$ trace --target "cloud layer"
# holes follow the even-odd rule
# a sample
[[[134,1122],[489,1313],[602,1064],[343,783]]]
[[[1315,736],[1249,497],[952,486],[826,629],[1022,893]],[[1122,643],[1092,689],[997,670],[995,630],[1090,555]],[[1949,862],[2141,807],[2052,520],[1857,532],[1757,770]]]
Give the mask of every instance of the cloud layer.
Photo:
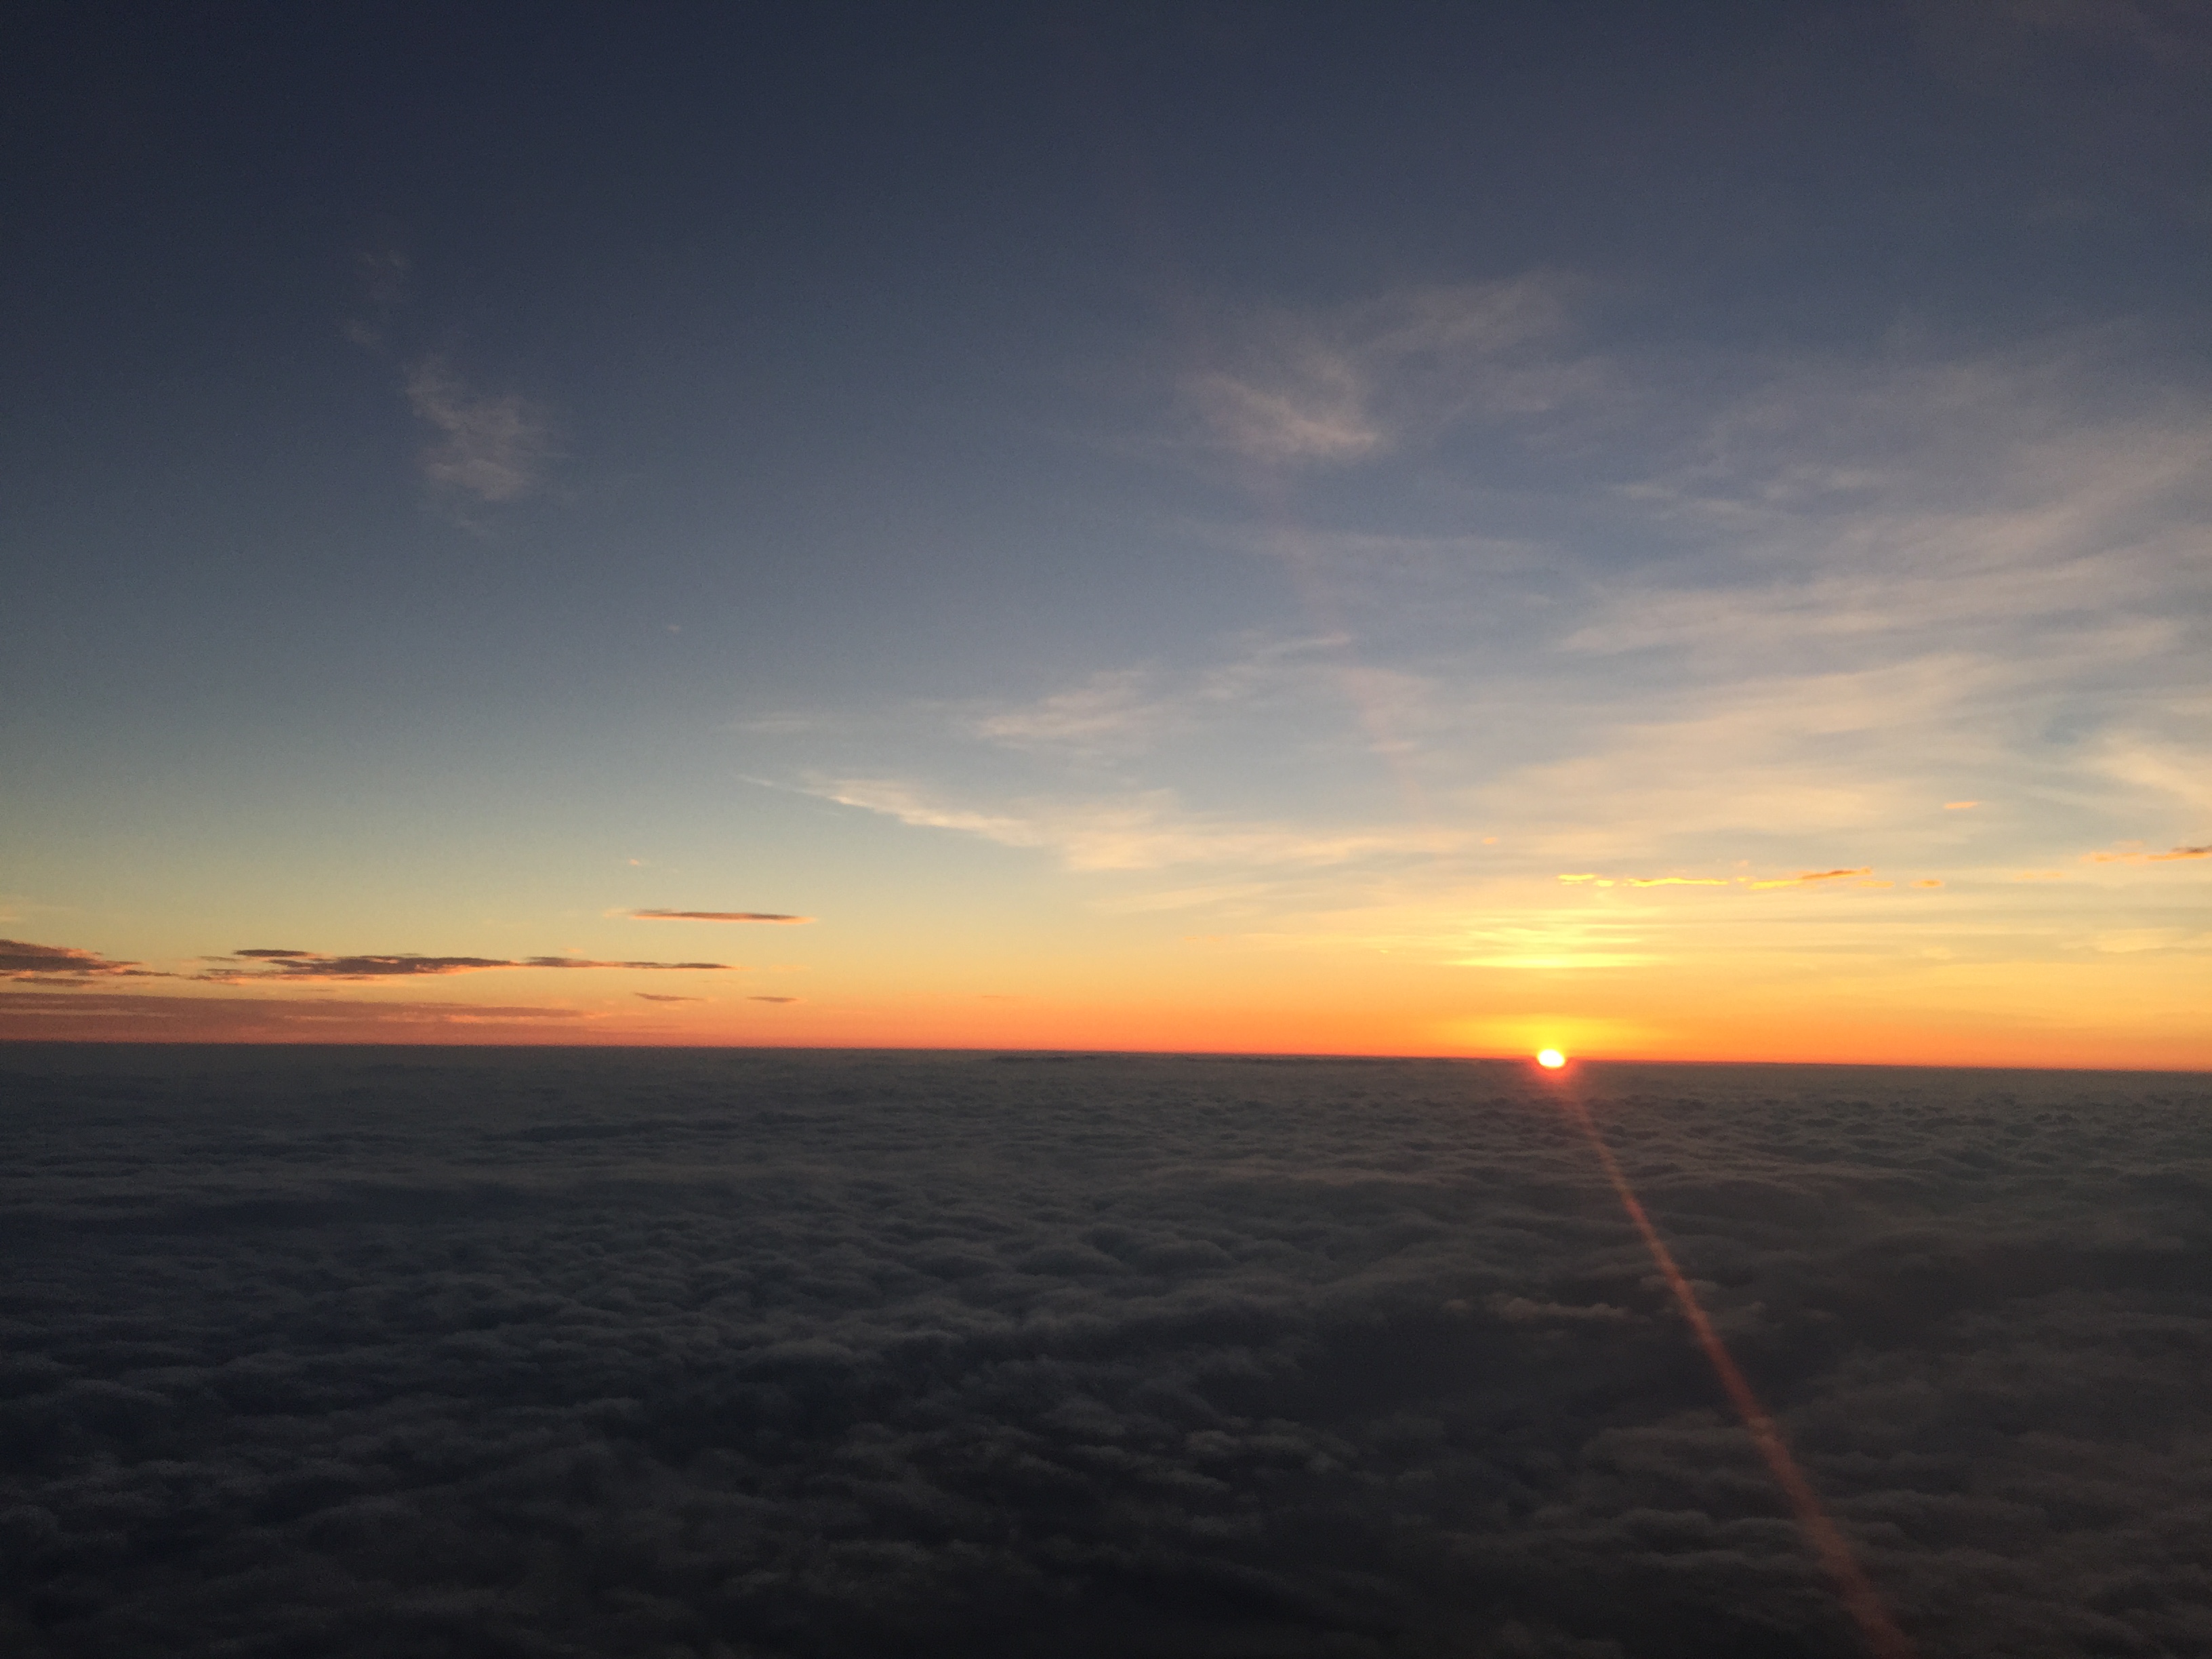
[[[339,1064],[281,1049],[173,1054],[13,1046],[0,1052],[0,1207],[10,1239],[0,1382],[0,1518],[10,1558],[0,1627],[25,1655],[440,1652],[1069,1655],[1833,1656],[1855,1650],[1842,1613],[1585,1148],[1519,1068],[1453,1064],[693,1054],[380,1054]],[[2212,1467],[2202,1377],[2212,1358],[2212,1101],[2201,1078],[1656,1066],[1583,1073],[1607,1137],[1883,1597],[1924,1653],[2027,1659],[2197,1651],[2212,1640],[2198,1557]]]

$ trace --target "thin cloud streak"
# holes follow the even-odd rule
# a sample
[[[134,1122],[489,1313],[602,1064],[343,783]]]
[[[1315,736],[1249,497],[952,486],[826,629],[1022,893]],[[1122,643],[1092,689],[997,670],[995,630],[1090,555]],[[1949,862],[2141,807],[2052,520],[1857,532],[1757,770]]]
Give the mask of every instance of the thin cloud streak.
[[[412,262],[403,249],[388,246],[361,251],[356,260],[362,313],[345,319],[340,330],[350,343],[364,349],[382,353],[390,345],[392,320],[407,300]]]
[[[137,961],[112,959],[88,950],[0,939],[0,981],[65,988],[112,978],[167,978],[174,975],[146,968]]]
[[[1753,890],[1765,890],[1798,886],[1807,886],[1846,879],[1871,878],[1873,872],[1869,866],[1802,872],[1792,877],[1749,882],[1747,885]]]
[[[356,1042],[362,1041],[541,1041],[556,1032],[563,1041],[588,1033],[597,1017],[589,1011],[562,1007],[331,1000],[254,995],[231,997],[88,992],[23,991],[0,995],[0,1020],[9,1036],[28,1040]]]
[[[725,923],[744,923],[781,925],[801,925],[812,922],[816,918],[805,915],[779,913],[659,909],[640,909],[628,912],[629,919],[645,921],[684,921]]]
[[[1597,872],[1561,873],[1557,878],[1562,884],[1612,888],[1649,889],[1671,887],[1725,888],[1740,887],[1753,892],[1813,886],[1855,878],[1863,887],[1889,887],[1895,884],[1875,878],[1872,866],[1853,866],[1803,872],[1787,877],[1759,878],[1748,876],[1724,877],[1608,877]],[[1913,884],[1917,886],[1941,885],[1940,882],[1924,880]]]
[[[1302,830],[1291,825],[1207,818],[1182,810],[1174,791],[1160,789],[1119,799],[1019,802],[996,811],[938,803],[915,785],[895,779],[822,780],[808,791],[821,798],[894,818],[906,824],[970,833],[1009,847],[1048,849],[1073,871],[1143,871],[1185,865],[1228,863],[1280,868],[1347,864],[1368,859],[1435,852],[1465,842],[1456,832],[1419,828],[1326,831]]]
[[[1340,466],[1372,459],[1471,416],[1528,418],[1593,392],[1599,380],[1593,365],[1547,350],[1566,330],[1571,304],[1583,285],[1557,274],[1538,273],[1508,281],[1404,290],[1332,310],[1270,309],[1251,313],[1224,326],[1221,361],[1189,374],[1182,387],[1209,446],[1268,468]]]
[[[975,718],[972,728],[976,735],[991,743],[1031,751],[1127,754],[1142,750],[1176,715],[1171,702],[1152,690],[1152,675],[1140,669],[1100,672],[1079,686],[1049,695],[1030,705],[1003,709]]]
[[[2121,863],[2136,864],[2176,862],[2212,859],[2212,844],[2178,846],[2163,852],[2124,851],[2095,852],[2084,855],[2086,860],[2100,864]]]
[[[349,981],[442,976],[464,973],[511,969],[555,970],[583,969],[622,969],[654,971],[744,971],[730,964],[710,962],[611,961],[543,956],[515,959],[414,954],[332,956],[295,951],[264,948],[235,951],[227,960],[254,963],[252,969],[217,967],[195,977],[216,983],[332,981]]]

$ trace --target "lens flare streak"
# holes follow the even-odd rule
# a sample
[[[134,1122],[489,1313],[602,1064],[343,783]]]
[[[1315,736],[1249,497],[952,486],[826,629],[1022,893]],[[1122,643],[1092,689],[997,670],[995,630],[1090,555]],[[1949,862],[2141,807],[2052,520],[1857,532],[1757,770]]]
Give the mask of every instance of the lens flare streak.
[[[1601,1133],[1584,1101],[1563,1091],[1558,1100],[1564,1115],[1581,1131],[1664,1279],[1735,1410],[1743,1424],[1875,1659],[1914,1659],[1913,1647],[1882,1604],[1875,1589],[1792,1455],[1771,1413],[1767,1411],[1734,1359]]]

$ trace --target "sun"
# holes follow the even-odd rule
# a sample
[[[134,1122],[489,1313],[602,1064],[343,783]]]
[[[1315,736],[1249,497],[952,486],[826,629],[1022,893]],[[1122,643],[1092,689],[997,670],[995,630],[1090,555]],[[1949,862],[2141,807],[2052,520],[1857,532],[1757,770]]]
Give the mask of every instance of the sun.
[[[1547,1048],[1540,1051],[1536,1056],[1539,1064],[1547,1069],[1559,1069],[1566,1064],[1566,1058],[1562,1052],[1555,1048]]]

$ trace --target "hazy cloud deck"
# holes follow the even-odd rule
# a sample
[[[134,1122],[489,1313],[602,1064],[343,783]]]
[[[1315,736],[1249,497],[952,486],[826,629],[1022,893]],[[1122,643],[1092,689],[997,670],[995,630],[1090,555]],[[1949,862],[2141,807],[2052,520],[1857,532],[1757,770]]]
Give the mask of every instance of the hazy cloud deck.
[[[79,1049],[0,1049],[7,1255],[0,1425],[11,1651],[36,1655],[1845,1654],[1855,1639],[1587,1152],[1523,1067],[1466,1063],[689,1052]],[[2154,1075],[1621,1066],[1580,1073],[1607,1135],[1902,1623],[1927,1656],[2211,1653],[2212,1079]]]

